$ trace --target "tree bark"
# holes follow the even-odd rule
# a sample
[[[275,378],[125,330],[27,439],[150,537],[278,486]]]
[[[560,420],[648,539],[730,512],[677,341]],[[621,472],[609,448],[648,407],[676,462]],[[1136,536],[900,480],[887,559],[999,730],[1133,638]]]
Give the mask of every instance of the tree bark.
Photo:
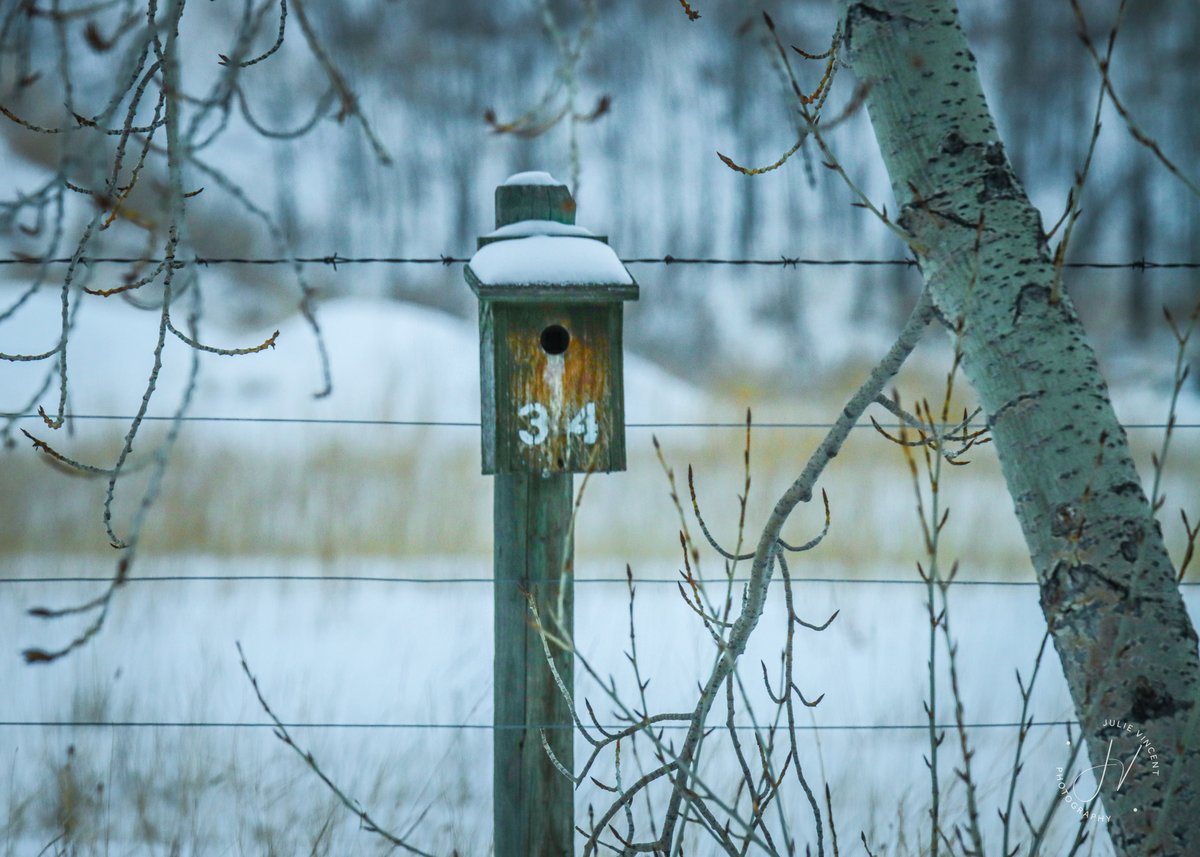
[[[939,316],[952,332],[960,326],[964,369],[983,406],[1039,582],[1042,607],[1059,655],[1094,767],[1119,760],[1130,771],[1122,783],[1114,763],[1100,791],[1114,848],[1127,857],[1196,854],[1200,836],[1200,758],[1196,740],[1200,667],[1195,630],[1185,610],[1172,565],[1093,354],[1068,295],[1054,296],[1055,275],[1040,217],[1014,173],[998,135],[953,0],[876,0],[845,3],[844,41],[853,70],[869,91],[867,106],[900,209],[899,223],[910,233]],[[1133,763],[1137,729],[1152,743],[1158,765],[1152,766],[1145,744]],[[1036,772],[1027,764],[1025,776],[1047,776],[1047,799],[1054,795],[1054,771]]]

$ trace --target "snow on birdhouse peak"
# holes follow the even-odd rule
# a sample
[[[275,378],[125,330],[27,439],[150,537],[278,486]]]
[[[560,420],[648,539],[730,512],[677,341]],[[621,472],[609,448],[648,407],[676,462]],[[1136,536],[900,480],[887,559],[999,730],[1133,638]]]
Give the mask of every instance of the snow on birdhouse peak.
[[[568,286],[575,285],[607,285],[632,286],[634,281],[613,250],[606,244],[591,238],[568,236],[535,235],[485,244],[470,260],[468,268],[483,286],[513,286],[520,287],[542,285]]]
[[[551,235],[596,238],[595,233],[583,227],[572,224],[566,224],[548,220],[539,220],[535,219],[518,221],[498,228],[482,237],[491,239],[526,237],[536,235]]]
[[[527,171],[517,173],[510,176],[503,182],[503,186],[566,186],[547,172],[541,171]]]

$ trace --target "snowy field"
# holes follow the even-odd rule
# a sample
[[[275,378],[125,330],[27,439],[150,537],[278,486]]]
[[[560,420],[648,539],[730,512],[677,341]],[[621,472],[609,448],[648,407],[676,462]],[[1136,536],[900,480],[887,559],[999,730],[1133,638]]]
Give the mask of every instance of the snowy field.
[[[47,634],[21,607],[69,598],[73,588],[45,583],[9,584],[0,612],[0,648],[10,665],[1,727],[6,754],[0,799],[7,808],[7,853],[35,853],[70,821],[81,853],[146,854],[306,853],[328,821],[322,854],[375,854],[385,849],[333,805],[297,757],[272,737],[238,663],[235,641],[240,641],[273,707],[287,723],[353,724],[343,728],[296,726],[294,735],[375,817],[401,831],[429,808],[413,839],[437,853],[485,854],[490,836],[491,600],[487,565],[447,559],[406,563],[350,562],[334,570],[288,561],[189,559],[154,564],[161,575],[312,574],[315,580],[284,582],[161,581],[131,584],[118,601],[105,634],[82,654],[48,670],[12,667],[17,649]],[[825,695],[800,736],[811,778],[831,784],[842,835],[866,828],[876,843],[895,845],[901,826],[914,842],[928,794],[925,733],[918,729],[863,731],[838,727],[921,725],[928,627],[921,586],[807,582],[798,587],[798,607],[810,621],[842,611],[828,631],[801,638],[798,678],[807,696]],[[1033,587],[963,586],[952,592],[951,617],[963,640],[959,661],[968,722],[1012,722],[1020,715],[1013,669],[1028,675],[1041,634],[1041,617]],[[682,708],[713,657],[704,633],[670,586],[644,581],[637,588],[635,613],[643,672],[651,678],[650,699],[661,711]],[[609,564],[584,563],[578,571],[577,640],[582,652],[629,688],[622,651],[628,648],[625,587]],[[1015,729],[979,728],[972,732],[986,824],[998,831],[994,809],[1003,805]],[[1021,795],[1035,807],[1054,796],[1055,768],[1066,758],[1065,731],[1059,727],[1034,730]],[[1069,718],[1071,708],[1053,658],[1039,680],[1032,712],[1038,721]],[[779,652],[781,617],[770,611],[744,662],[752,686],[759,658],[773,664]],[[71,573],[70,559],[44,556],[7,564],[8,575],[35,577]],[[321,574],[429,579],[436,582],[344,582]],[[118,726],[13,726],[11,722],[117,721]],[[948,762],[943,762],[948,805],[962,801]],[[802,826],[805,807],[793,789],[789,814]],[[603,717],[610,708],[594,686],[585,691]],[[579,810],[604,796],[587,787],[579,792]],[[728,760],[714,759],[706,771],[715,779]],[[661,580],[674,570],[664,566],[645,572]],[[1188,590],[1194,617],[1200,601]],[[953,722],[948,705],[938,720]],[[76,584],[75,598],[92,590]]]
[[[121,589],[102,635],[66,662],[40,669],[21,665],[20,649],[66,643],[83,623],[45,624],[24,613],[31,605],[60,606],[95,596],[101,584],[51,578],[103,578],[113,567],[98,524],[104,485],[53,475],[25,444],[4,454],[4,553],[0,555],[0,806],[0,855],[35,855],[65,830],[80,855],[375,854],[388,850],[345,813],[297,757],[273,737],[236,660],[240,640],[269,701],[333,778],[383,823],[437,854],[488,854],[490,839],[491,674],[490,485],[478,471],[478,348],[475,326],[426,309],[356,299],[330,303],[320,315],[333,359],[334,396],[313,401],[321,377],[310,335],[298,320],[284,324],[276,350],[239,360],[205,357],[192,416],[331,421],[187,424],[134,577],[304,576],[303,581],[139,580]],[[829,782],[843,846],[865,829],[880,854],[916,854],[929,792],[925,764],[924,713],[928,624],[912,564],[920,557],[918,529],[902,456],[869,430],[858,432],[827,474],[835,521],[827,543],[795,567],[801,618],[818,622],[841,610],[829,631],[800,638],[798,680],[807,696],[827,694],[800,736],[806,770],[814,783]],[[577,640],[581,651],[628,689],[626,561],[635,570],[638,644],[653,706],[685,710],[713,655],[705,633],[675,593],[679,524],[649,438],[659,435],[682,488],[688,462],[697,464],[700,492],[718,537],[732,540],[742,482],[740,429],[670,428],[662,423],[739,421],[751,401],[758,421],[821,422],[836,414],[856,367],[766,406],[757,397],[707,393],[631,355],[626,364],[630,457],[629,472],[594,478],[586,494],[578,532]],[[963,558],[963,578],[1006,585],[956,585],[950,597],[968,723],[1013,723],[1020,713],[1014,668],[1029,673],[1044,625],[1032,579],[994,460],[984,453],[973,467],[950,474],[943,497],[953,511],[946,556]],[[72,345],[73,413],[123,416],[138,404],[154,333],[154,316],[90,300]],[[755,432],[749,526],[762,517],[820,438],[820,429],[763,428]],[[1007,793],[1015,728],[972,729],[986,833],[994,837]],[[1033,730],[1020,792],[1032,809],[1053,798],[1067,735],[1056,727]],[[102,462],[116,450],[123,423],[80,419],[56,444]],[[6,348],[35,350],[53,341],[54,297],[39,295],[26,311],[39,322],[4,326]],[[1196,508],[1196,445],[1181,429],[1167,486],[1170,507]],[[1118,386],[1117,409],[1131,422],[1158,422],[1166,412],[1162,382]],[[1054,656],[1044,664],[1032,712],[1038,722],[1070,718],[1071,709]],[[783,630],[776,598],[743,663],[748,686],[758,688],[758,660],[776,664]],[[944,351],[934,342],[899,382],[904,394],[936,396]],[[167,368],[151,413],[168,414],[181,393],[186,349],[167,346]],[[947,813],[958,819],[963,800],[949,749],[941,756]],[[5,367],[4,393],[10,401],[37,383],[30,367]],[[714,783],[734,783],[732,760],[715,753],[702,773]],[[801,541],[821,526],[819,509],[803,509],[788,534]],[[807,806],[794,788],[785,806],[794,830],[805,829]],[[1140,463],[1161,438],[1157,431],[1132,431]],[[579,817],[605,796],[589,784],[578,791]],[[946,674],[942,670],[938,721],[952,723]],[[118,496],[118,522],[138,499],[132,490]],[[1179,547],[1176,512],[1164,525],[1172,551]],[[602,718],[613,707],[581,680]],[[150,451],[161,427],[150,426],[139,453]],[[1188,398],[1180,420],[1197,422],[1196,403]],[[395,425],[394,421],[467,423],[457,426]],[[702,566],[710,576],[721,570],[710,553]],[[45,436],[36,419],[21,426]],[[612,779],[609,759],[596,776]]]

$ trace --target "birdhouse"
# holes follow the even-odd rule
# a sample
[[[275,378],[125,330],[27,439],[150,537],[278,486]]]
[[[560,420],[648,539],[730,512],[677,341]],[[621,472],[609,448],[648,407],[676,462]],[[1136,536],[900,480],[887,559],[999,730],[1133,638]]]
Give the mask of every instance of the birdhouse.
[[[604,238],[575,225],[575,204],[567,188],[544,172],[528,172],[512,176],[496,189],[496,230],[478,239],[479,248],[465,269],[466,279],[480,301],[482,467],[485,474],[526,473],[542,474],[625,470],[622,340],[623,301],[638,299],[638,286]]]

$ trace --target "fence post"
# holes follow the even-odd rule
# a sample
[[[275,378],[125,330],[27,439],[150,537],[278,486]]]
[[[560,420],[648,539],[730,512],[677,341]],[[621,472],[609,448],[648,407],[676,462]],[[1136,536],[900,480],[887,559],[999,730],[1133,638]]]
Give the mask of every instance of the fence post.
[[[624,470],[625,460],[622,355],[622,301],[637,298],[638,287],[604,239],[574,225],[575,204],[567,188],[545,173],[519,173],[496,190],[496,231],[479,239],[479,249],[464,271],[480,302],[482,470],[494,476],[494,793],[495,857],[568,857],[574,853],[574,783],[557,770],[542,746],[542,734],[563,767],[573,772],[573,724],[570,708],[555,684],[527,600],[531,596],[546,627],[562,639],[573,640],[572,515],[573,472]],[[555,666],[567,689],[573,687],[573,654],[552,646]]]

